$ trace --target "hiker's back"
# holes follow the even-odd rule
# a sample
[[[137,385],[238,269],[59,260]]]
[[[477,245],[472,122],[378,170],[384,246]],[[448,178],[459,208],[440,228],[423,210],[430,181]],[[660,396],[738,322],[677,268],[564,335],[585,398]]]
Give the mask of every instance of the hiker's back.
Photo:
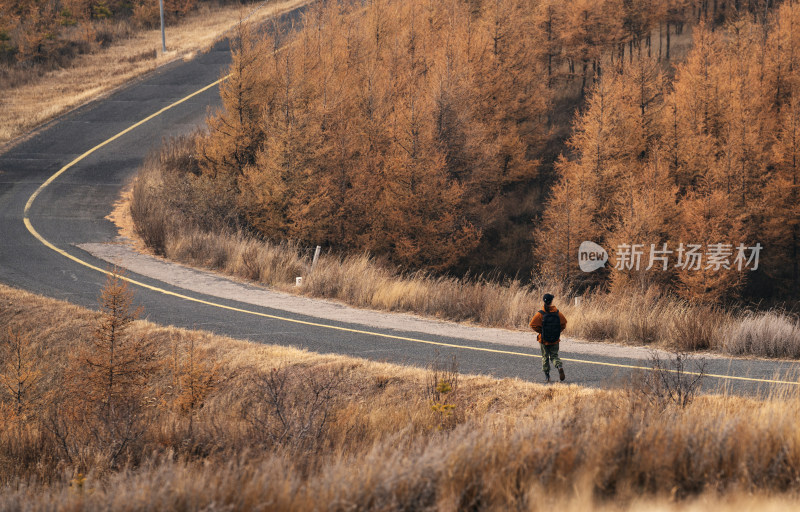
[[[559,342],[561,331],[561,319],[558,310],[554,307],[552,307],[552,311],[541,310],[542,318],[542,333],[541,331],[542,342],[548,344],[554,344]]]

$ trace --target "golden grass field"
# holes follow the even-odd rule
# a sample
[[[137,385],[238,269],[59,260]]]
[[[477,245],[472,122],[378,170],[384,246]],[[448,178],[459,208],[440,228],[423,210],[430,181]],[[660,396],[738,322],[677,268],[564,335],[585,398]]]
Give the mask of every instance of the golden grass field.
[[[10,382],[9,333],[25,336],[36,375],[23,416],[5,413],[0,420],[0,510],[551,510],[721,510],[785,510],[797,507],[797,487],[800,476],[800,395],[795,391],[779,392],[763,401],[731,396],[701,395],[684,408],[649,395],[633,381],[615,390],[588,389],[573,385],[544,385],[433,371],[244,341],[136,321],[126,336],[155,342],[158,366],[149,374],[145,402],[137,414],[142,435],[131,440],[117,466],[109,465],[109,442],[85,432],[104,432],[90,413],[73,417],[61,412],[84,400],[80,389],[66,395],[57,393],[70,386],[63,378],[82,361],[74,355],[89,343],[102,318],[96,312],[0,285],[0,324],[3,334],[2,383]],[[194,367],[209,385],[190,408],[177,397],[185,396],[186,374],[177,374],[174,347],[186,347],[193,341]],[[5,386],[0,395],[5,412],[14,405]],[[61,440],[52,432],[59,428],[72,434]],[[69,420],[83,428],[69,431]],[[57,394],[62,401],[48,403]]]
[[[160,29],[139,31],[132,37],[115,42],[107,48],[77,57],[68,68],[52,71],[26,84],[4,90],[0,96],[0,148],[45,122],[87,102],[97,99],[133,79],[176,59],[190,59],[197,53],[208,49],[223,33],[249,14],[258,4],[216,7],[203,4],[176,26],[168,26],[166,32],[168,52],[161,54]],[[309,0],[278,0],[269,3],[254,13],[250,20],[256,22],[303,4]]]

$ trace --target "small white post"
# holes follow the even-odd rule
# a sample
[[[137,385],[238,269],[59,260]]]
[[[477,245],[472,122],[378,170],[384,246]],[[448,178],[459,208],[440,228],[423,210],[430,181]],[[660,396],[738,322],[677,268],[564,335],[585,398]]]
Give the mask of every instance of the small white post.
[[[317,245],[315,251],[312,262],[312,267],[311,265],[312,271],[316,264],[321,251],[321,246]]]
[[[576,296],[575,299],[575,306],[580,306],[582,301],[582,297],[578,296]]]
[[[299,287],[302,286],[302,277],[296,277],[295,286]]]

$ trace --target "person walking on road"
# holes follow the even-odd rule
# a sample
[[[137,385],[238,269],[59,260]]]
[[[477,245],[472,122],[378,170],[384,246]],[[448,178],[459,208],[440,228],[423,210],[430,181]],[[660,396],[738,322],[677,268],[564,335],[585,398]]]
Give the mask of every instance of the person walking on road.
[[[559,373],[559,377],[561,381],[565,381],[565,375],[562,362],[559,357],[558,352],[561,332],[566,328],[567,321],[564,315],[552,304],[554,296],[548,293],[543,296],[544,308],[536,313],[531,320],[529,325],[534,331],[538,333],[537,339],[540,344],[542,356],[542,368],[545,375],[546,382],[550,382],[550,363],[551,361]]]

